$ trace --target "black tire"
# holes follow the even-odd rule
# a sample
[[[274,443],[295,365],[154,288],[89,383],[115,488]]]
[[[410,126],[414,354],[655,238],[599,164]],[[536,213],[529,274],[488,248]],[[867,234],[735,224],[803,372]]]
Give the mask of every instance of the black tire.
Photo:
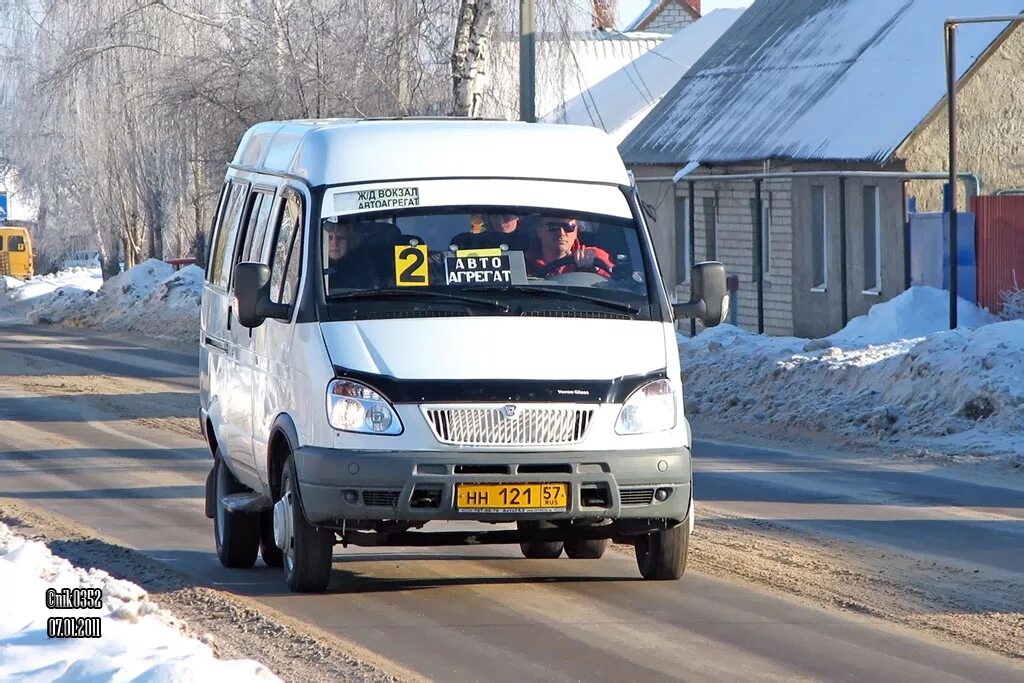
[[[654,532],[640,537],[634,542],[637,564],[643,578],[647,580],[678,580],[685,572],[688,551],[689,533],[689,525],[685,522],[670,529]]]
[[[286,546],[283,552],[283,565],[286,582],[291,592],[306,593],[324,592],[330,584],[335,536],[332,530],[316,527],[307,521],[302,510],[298,494],[297,477],[293,458],[290,454],[284,468],[281,489],[282,497],[288,500],[290,515],[290,533],[286,530]]]
[[[557,559],[562,553],[564,545],[561,541],[525,541],[520,543],[521,552],[527,559]],[[554,523],[539,521],[522,521],[517,523],[520,530],[526,531],[555,528]]]
[[[219,498],[224,495],[244,492],[249,490],[238,481],[225,464],[218,449],[214,463],[214,490],[216,498],[214,502],[214,530],[217,554],[222,566],[230,568],[251,568],[255,563],[260,543],[259,513],[249,512],[231,512],[223,508]]]
[[[568,557],[572,559],[600,559],[604,554],[610,544],[610,539],[587,539],[585,540],[574,540],[566,541],[564,545],[565,552]]]
[[[261,529],[260,550],[260,554],[265,565],[269,567],[278,568],[283,567],[283,551],[276,546],[274,538],[273,527],[273,509],[261,512]]]

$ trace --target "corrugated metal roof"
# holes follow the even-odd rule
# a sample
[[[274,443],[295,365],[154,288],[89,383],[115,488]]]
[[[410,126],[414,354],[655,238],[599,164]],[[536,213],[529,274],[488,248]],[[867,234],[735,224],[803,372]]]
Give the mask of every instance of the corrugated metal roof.
[[[1003,15],[1020,13],[1024,0],[986,0],[966,3],[962,0],[757,0],[619,146],[627,163],[735,162],[768,159],[886,161],[945,95],[944,20],[966,15]],[[977,24],[958,27],[958,76],[962,76],[1004,30],[1007,24]]]

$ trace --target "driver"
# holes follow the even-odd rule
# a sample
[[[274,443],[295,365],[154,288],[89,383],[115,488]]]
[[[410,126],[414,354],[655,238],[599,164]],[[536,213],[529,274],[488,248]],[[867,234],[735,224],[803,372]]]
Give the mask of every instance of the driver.
[[[610,255],[602,249],[595,247],[587,247],[579,239],[579,221],[575,218],[545,218],[538,228],[539,250],[527,255],[527,273],[532,276],[541,277],[579,271],[592,271],[606,278],[611,277],[610,269],[612,265]],[[553,268],[549,266],[557,261],[563,264]]]
[[[351,253],[363,243],[365,235],[361,227],[349,222],[342,222],[336,219],[325,221],[323,229],[326,237],[327,267],[324,272],[328,275],[328,289],[333,290],[343,288],[357,288],[366,285],[362,281],[366,279],[363,264],[353,260]]]

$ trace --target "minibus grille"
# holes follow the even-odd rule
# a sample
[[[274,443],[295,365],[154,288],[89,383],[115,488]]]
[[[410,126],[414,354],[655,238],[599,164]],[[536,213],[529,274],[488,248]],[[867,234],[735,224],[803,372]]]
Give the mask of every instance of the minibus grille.
[[[503,405],[472,407],[462,406],[424,408],[424,413],[437,439],[444,444],[479,446],[533,446],[580,443],[584,439],[592,421],[594,411],[591,407],[577,406],[517,406],[511,411]]]
[[[654,488],[623,488],[619,487],[620,504],[624,506],[633,505],[650,505],[653,501],[655,492]]]

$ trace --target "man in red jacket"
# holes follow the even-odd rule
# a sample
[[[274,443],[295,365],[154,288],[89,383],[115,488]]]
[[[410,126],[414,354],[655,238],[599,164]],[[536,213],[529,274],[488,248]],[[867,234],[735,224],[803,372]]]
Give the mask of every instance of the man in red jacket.
[[[546,218],[537,229],[540,250],[527,255],[527,271],[530,276],[541,277],[579,271],[592,271],[606,278],[612,277],[610,270],[613,266],[610,255],[602,249],[595,247],[587,247],[579,239],[579,221],[575,218]],[[561,265],[549,269],[549,265],[557,261],[564,261]]]

